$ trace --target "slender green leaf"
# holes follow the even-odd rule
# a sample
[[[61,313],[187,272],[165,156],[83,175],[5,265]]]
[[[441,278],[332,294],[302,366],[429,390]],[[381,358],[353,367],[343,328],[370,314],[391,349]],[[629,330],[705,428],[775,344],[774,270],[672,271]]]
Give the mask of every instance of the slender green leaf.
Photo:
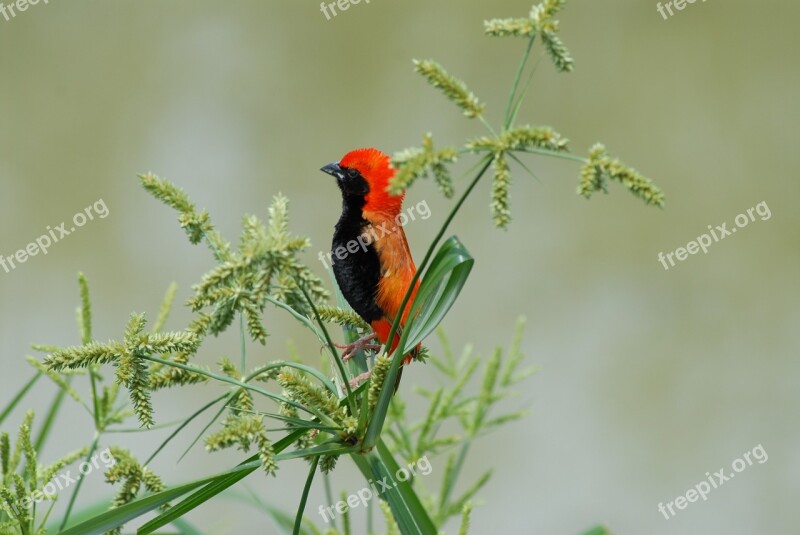
[[[452,306],[464,285],[474,264],[474,259],[459,240],[454,235],[442,245],[424,275],[407,320],[398,349],[399,354],[406,354],[409,349],[415,346],[434,331]]]
[[[436,254],[425,274],[413,303],[397,349],[396,354],[403,355],[434,331],[451,307],[462,289],[475,261],[457,237],[453,236],[446,241]],[[367,429],[364,441],[365,448],[373,447],[377,442],[394,392],[394,387],[400,364],[400,358],[393,360]]]
[[[246,477],[261,466],[258,455],[253,455],[228,472],[219,475],[205,480],[205,486],[165,512],[143,525],[138,531],[138,535],[147,535],[168,524],[173,520],[181,517],[227,489]],[[273,449],[277,453],[285,449],[300,437],[306,431],[298,430],[282,438],[273,445]]]
[[[226,477],[226,474],[216,476],[199,480],[176,487],[139,499],[117,508],[113,509],[84,522],[60,532],[59,535],[98,535],[123,525],[131,520],[135,519],[193,490],[219,478]]]
[[[435,525],[411,485],[411,480],[401,481],[396,476],[401,469],[386,444],[382,440],[378,443],[377,450],[384,465],[395,475],[396,487],[402,497],[404,503],[410,512],[421,532],[434,534],[438,532]]]
[[[319,456],[315,456],[311,462],[307,478],[301,497],[300,503],[298,507],[295,521],[293,529],[293,535],[300,535],[302,524],[304,511],[307,503],[308,497],[319,462]]]
[[[8,416],[16,407],[41,376],[41,372],[38,372],[27,382],[5,407],[0,416],[0,426]]]

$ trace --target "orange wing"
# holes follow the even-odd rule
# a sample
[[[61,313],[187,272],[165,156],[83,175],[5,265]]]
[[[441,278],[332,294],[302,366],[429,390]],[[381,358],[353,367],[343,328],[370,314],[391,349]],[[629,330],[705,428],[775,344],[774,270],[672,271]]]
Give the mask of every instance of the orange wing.
[[[391,328],[391,324],[398,312],[404,296],[416,272],[416,268],[402,227],[396,225],[394,219],[381,213],[364,211],[364,216],[371,224],[372,230],[377,237],[373,243],[379,258],[381,267],[381,276],[376,297],[376,302],[385,315],[383,319],[372,322],[372,326],[381,342],[386,343]],[[401,326],[404,325],[419,286],[419,281],[416,281],[414,289],[401,319]],[[392,351],[396,346],[399,340],[396,336],[392,343]]]

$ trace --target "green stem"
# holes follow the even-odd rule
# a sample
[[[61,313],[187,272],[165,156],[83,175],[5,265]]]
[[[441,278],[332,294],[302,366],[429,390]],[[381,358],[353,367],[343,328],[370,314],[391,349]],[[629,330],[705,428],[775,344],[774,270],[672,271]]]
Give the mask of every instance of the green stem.
[[[150,456],[144,463],[145,466],[149,465],[154,459],[172,439],[176,436],[197,417],[211,407],[220,401],[226,398],[229,394],[225,394],[208,403],[182,422],[180,426],[171,433],[167,438]]]
[[[535,32],[530,38],[526,49],[517,71],[507,104],[504,122],[504,128],[509,129],[511,122],[513,105],[520,81],[531,52],[535,40],[536,34]]]
[[[93,405],[93,415],[95,428],[98,429],[101,427],[101,422],[100,405],[96,380],[96,375],[98,366],[90,366],[88,371],[89,371],[90,380]]]
[[[307,479],[306,481],[298,508],[293,531],[293,535],[299,535],[302,524],[303,515],[307,502],[310,490],[319,462],[319,456],[315,456],[312,461]]]
[[[63,531],[66,527],[74,505],[85,477],[80,477],[75,484],[75,487],[72,493],[63,519],[60,526],[59,531]],[[97,449],[101,435],[100,431],[96,431],[94,435],[93,441],[86,456],[85,461],[88,464]]]
[[[246,361],[246,339],[244,325],[244,314],[240,312],[239,314],[240,322],[240,332],[241,352],[240,369],[240,373],[244,374],[247,368]]]
[[[323,476],[324,485],[324,489],[328,505],[329,504],[334,504],[333,496],[331,486],[329,473],[324,473]],[[334,531],[338,531],[336,518],[332,516],[331,521],[331,526]]]
[[[478,118],[479,120],[487,129],[494,137],[499,137],[493,128],[483,116],[484,115],[479,115]]]
[[[318,337],[320,341],[324,343],[324,339],[321,333],[320,333],[309,319],[298,312],[289,305],[271,297],[272,296],[265,296],[265,299],[269,302],[289,312],[294,317],[309,328]]]
[[[567,160],[579,162],[585,164],[589,162],[589,159],[564,152],[559,152],[546,149],[541,149],[533,147],[528,147],[530,148],[518,150],[514,152],[523,152],[554,157]]]
[[[165,365],[179,368],[223,382],[231,384],[263,395],[274,401],[285,403],[304,411],[319,417],[322,422],[334,427],[339,427],[336,423],[321,412],[305,406],[287,398],[272,393],[263,389],[229,377],[198,368],[148,355],[142,355],[140,358]]]
[[[343,362],[340,355],[336,350],[333,342],[320,316],[314,303],[299,280],[295,279],[297,285],[300,289],[309,304],[323,334],[330,351],[333,354],[335,363],[337,367],[345,388],[348,407],[352,416],[357,416],[356,407],[348,377],[345,370]]]
[[[15,396],[12,400],[4,409],[0,415],[0,425],[5,420],[27,393],[34,385],[42,375],[42,372],[37,372]]]
[[[66,391],[60,387],[53,401],[48,409],[48,411],[34,444],[34,448],[37,452],[41,451],[48,437],[65,396]],[[71,382],[73,376],[68,376],[65,380],[68,386]],[[81,403],[87,411],[91,412],[85,404]],[[95,422],[96,429],[99,428]]]
[[[444,490],[441,501],[440,508],[440,513],[443,516],[447,516],[441,513],[447,511],[448,505],[449,497],[454,487],[460,473],[465,459],[471,445],[472,437],[468,437],[462,445],[452,470],[449,481],[443,482]]]

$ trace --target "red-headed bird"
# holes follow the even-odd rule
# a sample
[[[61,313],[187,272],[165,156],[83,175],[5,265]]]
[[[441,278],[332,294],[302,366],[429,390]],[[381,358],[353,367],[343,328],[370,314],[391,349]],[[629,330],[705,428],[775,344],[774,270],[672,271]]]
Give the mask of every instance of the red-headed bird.
[[[390,179],[395,175],[389,156],[372,147],[350,151],[338,162],[324,166],[321,170],[335,177],[342,196],[342,212],[333,235],[331,262],[336,280],[344,297],[356,313],[372,326],[374,333],[346,347],[344,358],[348,358],[359,349],[378,347],[367,343],[376,338],[383,344],[387,343],[392,323],[398,312],[416,271],[404,230],[397,221],[402,209],[404,194],[392,195],[387,191]],[[404,325],[419,284],[418,280],[401,318],[400,327]],[[399,342],[399,335],[395,335],[390,347],[392,352]],[[403,359],[408,364],[416,349]]]

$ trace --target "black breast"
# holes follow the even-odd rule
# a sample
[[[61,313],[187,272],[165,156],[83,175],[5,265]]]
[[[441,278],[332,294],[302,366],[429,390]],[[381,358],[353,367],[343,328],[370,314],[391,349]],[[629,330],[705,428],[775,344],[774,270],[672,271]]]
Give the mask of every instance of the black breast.
[[[373,245],[367,244],[369,237],[362,234],[368,222],[362,218],[363,197],[344,194],[343,212],[336,226],[333,238],[331,259],[334,275],[343,295],[352,308],[368,323],[382,318],[383,314],[376,302],[376,296],[381,275],[379,258]]]

